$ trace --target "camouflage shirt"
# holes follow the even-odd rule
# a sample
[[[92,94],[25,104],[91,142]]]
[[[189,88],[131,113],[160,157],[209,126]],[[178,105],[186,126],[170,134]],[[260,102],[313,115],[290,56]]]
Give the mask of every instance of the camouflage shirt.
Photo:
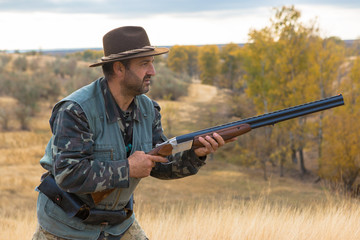
[[[54,165],[53,172],[60,187],[69,192],[80,193],[78,194],[95,192],[96,186],[100,184],[107,189],[118,188],[127,188],[129,185],[129,179],[128,160],[126,159],[115,161],[100,162],[93,159],[93,146],[94,142],[92,130],[90,129],[88,121],[84,112],[79,105],[70,101],[63,103],[53,111],[50,121],[50,125],[54,136],[53,147],[53,151]],[[198,158],[192,149],[168,157],[170,164],[157,163],[155,167],[152,169],[151,176],[162,179],[174,179],[196,174],[199,168],[205,164],[205,158]],[[102,80],[101,86],[105,102],[106,113],[109,121],[115,121],[119,123],[122,132],[126,131],[126,126],[123,126],[119,109],[112,95],[109,90],[106,80]],[[160,106],[154,101],[155,118],[152,126],[153,140],[153,146],[167,140],[163,133],[161,122]],[[140,109],[135,97],[130,117],[132,121],[136,121],[140,115]],[[121,171],[122,178],[117,181],[112,181],[114,173],[118,174],[118,169],[124,169],[125,165],[128,171]],[[93,179],[94,172],[102,173]]]

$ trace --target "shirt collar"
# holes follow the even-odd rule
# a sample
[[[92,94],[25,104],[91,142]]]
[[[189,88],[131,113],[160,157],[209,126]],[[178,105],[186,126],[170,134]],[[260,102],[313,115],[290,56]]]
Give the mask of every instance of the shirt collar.
[[[101,87],[101,91],[102,91],[105,103],[105,109],[107,118],[110,123],[113,123],[117,121],[121,118],[120,113],[117,106],[118,106],[113,96],[110,91],[107,80],[103,78],[100,83]],[[133,110],[134,112],[133,116],[134,120],[139,121],[140,121],[141,112],[138,103],[137,97],[134,98]]]

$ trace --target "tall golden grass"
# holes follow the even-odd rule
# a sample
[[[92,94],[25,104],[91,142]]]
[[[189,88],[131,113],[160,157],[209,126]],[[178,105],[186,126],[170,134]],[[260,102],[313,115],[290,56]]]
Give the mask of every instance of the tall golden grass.
[[[197,239],[250,240],[262,240],[266,239],[283,240],[353,240],[360,239],[360,207],[358,202],[349,200],[330,200],[326,202],[310,202],[302,207],[271,203],[262,198],[249,201],[235,201],[230,198],[228,200],[222,199],[222,201],[214,200],[180,204],[164,204],[167,206],[145,203],[137,204],[136,215],[140,223],[150,239],[192,240]],[[0,239],[30,239],[36,227],[35,209],[16,209],[10,208],[0,213]]]
[[[24,208],[19,208],[17,209],[10,206],[9,205],[8,209],[1,208],[0,215],[0,240],[20,240],[31,239],[34,232],[36,228],[36,212],[34,207]]]
[[[360,231],[359,227],[360,215],[359,203],[346,200],[338,202],[330,200],[329,202],[316,203],[309,201],[308,206],[296,207],[269,203],[262,199],[252,201],[247,202],[241,201],[226,201],[222,202],[216,201],[209,203],[202,202],[194,204],[178,205],[173,205],[167,208],[157,208],[141,206],[137,216],[143,228],[147,233],[151,239],[169,239],[176,240],[211,239],[234,240],[262,240],[266,239],[281,240],[337,240],[342,239],[351,240],[360,239]]]
[[[358,226],[360,221],[360,209],[359,202],[339,196],[335,197],[323,189],[321,185],[298,181],[291,178],[281,178],[273,175],[266,183],[258,171],[240,168],[236,166],[218,161],[211,161],[196,176],[172,181],[163,181],[151,178],[144,179],[139,186],[135,194],[135,212],[139,222],[152,240],[175,239],[244,239],[248,240],[265,239],[300,239],[327,239],[360,239],[360,231]],[[36,228],[36,202],[37,194],[34,190],[39,183],[40,177],[44,170],[40,167],[39,162],[50,135],[48,127],[49,111],[32,120],[32,131],[25,131],[0,132],[0,240],[8,240],[31,239],[32,235]]]

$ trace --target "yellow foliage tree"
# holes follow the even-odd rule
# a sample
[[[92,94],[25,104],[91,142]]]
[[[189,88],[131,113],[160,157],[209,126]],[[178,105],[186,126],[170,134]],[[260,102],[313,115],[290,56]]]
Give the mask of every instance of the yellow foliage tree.
[[[198,61],[199,47],[189,45],[191,46],[185,46],[185,50],[187,54],[188,58],[187,65],[187,72],[190,77],[193,77],[198,78],[199,76]]]
[[[238,44],[230,43],[221,48],[220,52],[221,64],[219,86],[223,88],[235,89],[235,86],[241,76],[242,64],[242,50],[240,46]]]
[[[345,106],[334,110],[333,114],[326,117],[324,121],[324,136],[323,147],[322,164],[319,173],[322,177],[335,182],[341,182],[346,190],[353,190],[353,185],[360,171],[360,116],[360,110],[358,106],[360,103],[360,59],[358,56],[353,65],[350,73],[350,77],[343,81],[341,86],[344,93],[345,101]]]
[[[167,58],[167,64],[170,69],[177,73],[190,75],[188,76],[192,77],[198,77],[199,72],[198,67],[198,57],[199,47],[195,46],[184,46],[176,45],[171,48]]]
[[[198,61],[200,72],[201,72],[200,77],[201,80],[203,84],[217,85],[217,81],[219,73],[219,60],[220,62],[219,53],[219,48],[215,45],[205,45],[200,48],[199,53],[199,57]]]
[[[187,69],[188,55],[184,46],[183,46],[176,45],[171,48],[169,53],[168,55],[167,64],[169,68],[173,71],[177,73],[186,73],[187,71]]]
[[[314,79],[309,78],[308,70],[309,50],[309,42],[314,32],[313,28],[306,27],[299,21],[300,13],[293,7],[283,7],[280,9],[276,9],[275,17],[272,21],[272,25],[259,31],[255,30],[249,33],[250,39],[250,43],[246,46],[247,60],[245,63],[247,84],[248,88],[247,92],[253,100],[259,112],[269,112],[296,105],[303,103],[313,97],[314,87]],[[289,123],[282,123],[278,128],[275,135],[268,134],[269,138],[266,142],[274,141],[283,145],[274,149],[268,148],[270,152],[266,155],[281,156],[280,161],[281,167],[288,152],[291,148],[294,157],[298,151],[300,158],[300,165],[302,174],[306,172],[303,156],[303,149],[305,145],[304,137],[306,126],[306,118],[300,118]],[[284,137],[290,140],[285,142]]]
[[[345,49],[344,42],[337,38],[332,37],[332,38],[323,39],[314,36],[309,43],[309,47],[312,51],[309,51],[309,67],[308,65],[309,72],[308,76],[315,85],[313,83],[311,93],[319,98],[326,98],[338,93],[336,82],[338,82],[339,76],[342,76],[339,73],[340,65],[344,62],[345,56]],[[325,113],[321,112],[319,116],[318,125],[318,147],[319,163],[319,167],[321,167],[322,144],[323,138],[323,118]]]

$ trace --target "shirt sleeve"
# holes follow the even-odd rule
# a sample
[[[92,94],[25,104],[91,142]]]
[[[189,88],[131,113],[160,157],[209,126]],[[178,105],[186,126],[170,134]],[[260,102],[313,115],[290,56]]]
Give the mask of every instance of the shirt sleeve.
[[[201,167],[205,164],[206,157],[199,157],[195,154],[194,150],[190,149],[191,150],[184,151],[168,157],[170,164],[157,163],[151,172],[151,176],[161,179],[167,180],[170,179],[175,179],[184,177],[196,174]],[[153,148],[157,144],[161,143],[167,140],[166,136],[164,135],[162,126],[161,121],[160,107],[154,100],[153,102],[155,113],[155,118],[153,124]]]
[[[93,145],[94,143],[93,134],[90,128],[85,114],[78,104],[69,101],[64,103],[55,109],[50,120],[50,123],[54,139],[52,148],[54,161],[53,172],[57,183],[64,191],[82,194],[100,191],[107,189],[118,188],[127,188],[129,185],[129,171],[127,159],[116,161],[107,161],[103,159],[95,159],[93,156]]]

